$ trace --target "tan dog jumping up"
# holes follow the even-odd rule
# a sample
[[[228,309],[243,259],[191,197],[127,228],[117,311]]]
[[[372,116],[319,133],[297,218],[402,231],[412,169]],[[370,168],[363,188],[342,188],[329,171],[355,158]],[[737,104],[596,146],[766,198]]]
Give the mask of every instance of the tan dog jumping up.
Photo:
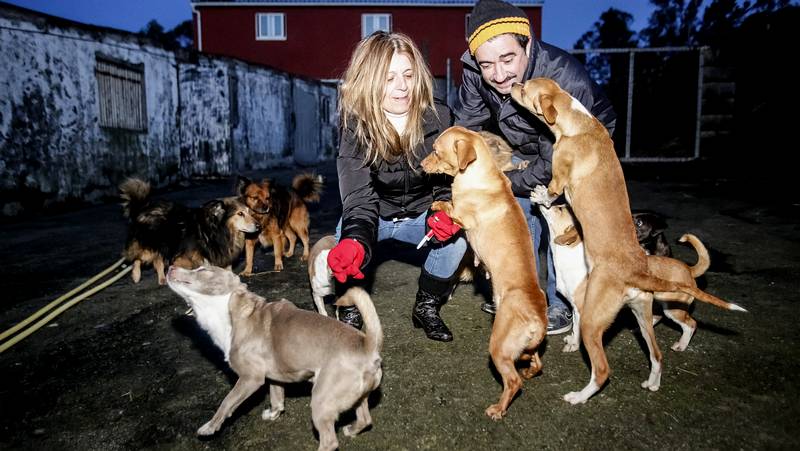
[[[511,95],[515,101],[529,110],[547,125],[555,136],[553,163],[553,178],[547,189],[551,200],[564,192],[582,228],[587,258],[590,271],[585,290],[585,307],[581,314],[581,336],[592,365],[591,381],[580,391],[568,393],[563,399],[573,404],[584,403],[604,385],[610,372],[602,341],[603,333],[613,321],[624,304],[628,305],[634,313],[650,353],[651,369],[649,377],[641,386],[654,392],[660,387],[662,355],[655,340],[652,322],[653,291],[661,297],[689,303],[695,298],[729,310],[746,311],[740,306],[726,302],[702,291],[688,281],[674,282],[669,280],[671,275],[682,272],[681,262],[668,258],[648,257],[638,243],[621,166],[615,153],[612,140],[606,128],[577,101],[550,79],[538,78],[513,85]]]
[[[445,173],[454,177],[452,188],[452,203],[434,202],[431,209],[444,211],[465,229],[467,238],[477,257],[486,267],[491,275],[492,289],[497,311],[490,339],[490,352],[492,360],[503,381],[504,389],[499,402],[487,407],[486,414],[497,421],[502,418],[515,395],[523,384],[515,365],[516,360],[530,360],[530,367],[521,371],[522,377],[529,378],[540,372],[541,364],[537,349],[545,335],[547,326],[545,295],[539,287],[530,233],[521,208],[513,196],[509,181],[497,167],[484,139],[478,134],[461,127],[450,127],[433,144],[434,151],[420,163],[427,173]]]

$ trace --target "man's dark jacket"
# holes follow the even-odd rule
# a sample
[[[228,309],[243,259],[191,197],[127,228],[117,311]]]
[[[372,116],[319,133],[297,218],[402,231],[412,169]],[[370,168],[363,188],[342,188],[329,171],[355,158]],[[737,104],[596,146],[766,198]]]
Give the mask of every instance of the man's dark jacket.
[[[343,205],[341,239],[354,238],[365,247],[365,257],[362,268],[368,264],[372,254],[372,248],[377,238],[377,226],[379,216],[385,220],[394,220],[417,217],[428,210],[434,200],[449,200],[452,178],[445,175],[428,175],[421,168],[420,163],[432,150],[435,139],[447,128],[452,125],[451,111],[446,105],[435,103],[438,118],[429,110],[423,116],[424,142],[415,149],[411,167],[404,155],[392,162],[381,160],[369,167],[365,161],[365,150],[356,142],[355,133],[350,128],[342,130],[337,165],[340,193]]]
[[[528,197],[535,186],[549,183],[552,177],[552,162],[554,137],[546,125],[508,96],[501,96],[482,80],[479,66],[468,50],[462,56],[463,70],[463,83],[459,90],[458,103],[454,109],[457,124],[475,130],[487,129],[495,132],[500,131],[514,150],[514,155],[530,162],[526,169],[505,172],[512,183],[512,189],[517,196]],[[590,77],[582,63],[566,52],[558,48],[534,39],[531,45],[531,54],[523,80],[541,77],[551,78],[580,102],[605,125],[612,135],[616,120],[616,115],[610,102]]]

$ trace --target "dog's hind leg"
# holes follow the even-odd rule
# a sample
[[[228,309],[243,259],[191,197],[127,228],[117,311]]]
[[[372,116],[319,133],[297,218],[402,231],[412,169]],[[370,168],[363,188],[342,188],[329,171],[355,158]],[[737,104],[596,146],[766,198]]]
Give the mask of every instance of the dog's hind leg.
[[[134,283],[139,283],[141,279],[141,260],[137,259],[134,259],[133,263],[133,267],[131,272],[131,276]]]
[[[231,416],[234,411],[241,403],[255,392],[264,382],[263,378],[252,377],[248,378],[244,377],[240,377],[233,388],[224,399],[212,419],[198,429],[197,434],[203,436],[212,435],[219,430],[224,420]]]
[[[296,244],[297,236],[294,230],[288,227],[283,231],[285,236],[288,241],[287,249],[284,255],[288,258],[293,256]]]
[[[670,348],[674,351],[680,352],[686,350],[697,328],[697,322],[689,315],[688,311],[681,309],[671,309],[664,303],[663,310],[665,315],[680,326],[682,330],[682,334],[679,340],[674,343]]]
[[[623,288],[622,283],[609,274],[605,274],[600,268],[595,268],[589,276],[585,301],[580,325],[583,344],[590,359],[591,367],[591,377],[589,382],[581,391],[571,392],[564,396],[564,400],[574,405],[585,402],[602,387],[609,377],[610,369],[603,346],[603,333],[614,320],[622,306]]]
[[[343,428],[343,433],[349,437],[353,437],[372,424],[371,416],[369,410],[368,401],[368,397],[365,396],[356,409],[356,420]]]
[[[652,306],[653,294],[649,292],[642,292],[634,299],[629,304],[637,320],[643,337],[648,347],[651,365],[650,372],[648,379],[641,384],[643,388],[647,388],[651,391],[655,391],[659,390],[662,371],[662,354],[658,346],[656,341],[652,323]]]
[[[300,238],[303,245],[303,253],[301,257],[302,262],[308,261],[309,257],[309,239],[308,224],[305,224],[304,227],[297,231],[297,233]]]
[[[319,434],[320,442],[318,450],[334,450],[339,446],[334,427],[336,421],[340,413],[352,407],[364,393],[358,390],[359,383],[352,374],[353,370],[349,368],[341,368],[348,364],[342,361],[340,366],[335,365],[326,367],[316,374],[311,396],[312,421]]]
[[[165,264],[162,256],[159,253],[152,262],[157,273],[158,279],[158,285],[165,285],[166,283],[165,268]]]
[[[581,317],[581,312],[584,308],[584,301],[586,293],[586,289],[587,279],[585,278],[577,287],[571,297],[566,295],[573,308],[573,322],[572,333],[564,338],[565,345],[562,349],[562,352],[573,352],[579,349],[581,341],[580,333]]]
[[[508,407],[516,394],[521,388],[523,383],[519,373],[515,366],[515,360],[520,354],[521,349],[513,349],[515,340],[512,331],[506,330],[499,331],[497,326],[498,322],[505,323],[500,316],[505,314],[506,310],[501,307],[498,308],[497,315],[490,339],[490,355],[496,369],[501,376],[503,384],[503,391],[498,402],[489,406],[485,411],[486,415],[495,420],[500,420],[506,414]],[[535,362],[531,359],[532,366]]]
[[[526,379],[530,379],[540,372],[542,368],[542,364],[537,350],[533,351],[527,351],[522,353],[519,360],[522,361],[529,361],[529,367],[521,370],[520,371],[521,376]]]
[[[284,387],[275,383],[271,383],[269,387],[270,391],[270,407],[264,410],[261,415],[262,419],[272,421],[278,418],[285,409],[284,402],[285,397],[284,394]]]

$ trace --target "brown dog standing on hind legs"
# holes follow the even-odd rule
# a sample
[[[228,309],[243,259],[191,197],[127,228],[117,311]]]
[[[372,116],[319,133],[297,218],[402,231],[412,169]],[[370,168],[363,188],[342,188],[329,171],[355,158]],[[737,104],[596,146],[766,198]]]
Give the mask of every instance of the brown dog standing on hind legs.
[[[542,370],[537,348],[546,334],[547,324],[545,295],[539,287],[530,233],[521,208],[513,196],[509,181],[497,167],[484,139],[478,134],[461,127],[451,127],[439,136],[433,146],[434,151],[420,163],[427,173],[443,173],[453,176],[451,203],[434,202],[431,209],[444,211],[464,228],[469,242],[477,257],[486,267],[491,275],[492,292],[497,308],[489,344],[491,359],[502,378],[504,389],[499,401],[486,409],[486,414],[496,421],[505,415],[514,396],[522,387],[522,377],[530,378]],[[530,361],[530,367],[518,372],[515,366],[517,359]]]
[[[659,292],[660,297],[671,295],[677,301],[689,302],[695,298],[728,310],[745,311],[740,306],[726,302],[702,291],[692,284],[669,281],[670,275],[680,270],[681,262],[663,257],[647,256],[637,241],[624,177],[608,131],[587,109],[550,79],[537,78],[513,85],[511,96],[518,103],[529,110],[551,129],[556,139],[553,156],[553,177],[547,189],[551,200],[564,193],[582,227],[587,259],[590,270],[585,291],[585,308],[581,316],[581,338],[591,360],[592,372],[590,381],[581,391],[568,393],[563,399],[573,404],[585,402],[607,382],[610,371],[602,342],[603,334],[616,317],[623,305],[628,305],[634,313],[650,354],[651,368],[648,379],[641,386],[655,392],[660,386],[662,356],[655,339],[652,321],[653,292]]]
[[[539,205],[541,213],[548,225],[550,242],[557,279],[557,290],[573,305],[573,320],[572,333],[564,338],[565,344],[562,352],[573,352],[579,350],[581,313],[584,309],[585,282],[589,271],[584,245],[570,207],[565,204],[547,206]],[[679,325],[682,331],[681,338],[670,347],[675,351],[685,351],[696,329],[696,322],[687,311],[689,299],[682,299],[689,295],[681,293],[664,293],[656,292],[653,297],[661,303],[665,315]],[[704,274],[710,264],[708,251],[699,239],[691,234],[684,234],[679,241],[689,243],[698,255],[698,262],[691,267],[687,265],[671,265],[675,272],[665,277],[670,280],[695,286],[694,279]],[[531,201],[535,203],[549,199],[546,188],[540,184],[531,194]],[[681,305],[674,305],[673,300],[681,301]],[[681,299],[673,299],[677,294]],[[640,227],[636,224],[638,234]]]

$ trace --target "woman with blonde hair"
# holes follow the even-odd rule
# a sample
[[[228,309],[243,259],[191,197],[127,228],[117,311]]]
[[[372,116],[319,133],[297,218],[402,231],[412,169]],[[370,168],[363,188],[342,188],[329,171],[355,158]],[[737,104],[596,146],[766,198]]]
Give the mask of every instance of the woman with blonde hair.
[[[400,33],[376,32],[359,43],[353,54],[340,87],[339,109],[341,122],[340,146],[337,164],[343,211],[336,235],[338,244],[329,252],[328,263],[338,281],[343,284],[348,278],[363,279],[377,243],[390,239],[414,245],[422,243],[429,231],[434,236],[422,250],[427,256],[421,272],[412,318],[414,325],[422,328],[430,339],[450,342],[454,337],[438,313],[455,286],[455,273],[467,247],[463,234],[445,213],[429,211],[434,200],[449,200],[452,179],[444,175],[428,175],[421,170],[420,161],[432,151],[432,144],[442,131],[452,125],[451,112],[447,106],[434,101],[431,74],[419,50],[409,37]],[[361,319],[356,307],[339,307],[339,318],[360,329]]]

